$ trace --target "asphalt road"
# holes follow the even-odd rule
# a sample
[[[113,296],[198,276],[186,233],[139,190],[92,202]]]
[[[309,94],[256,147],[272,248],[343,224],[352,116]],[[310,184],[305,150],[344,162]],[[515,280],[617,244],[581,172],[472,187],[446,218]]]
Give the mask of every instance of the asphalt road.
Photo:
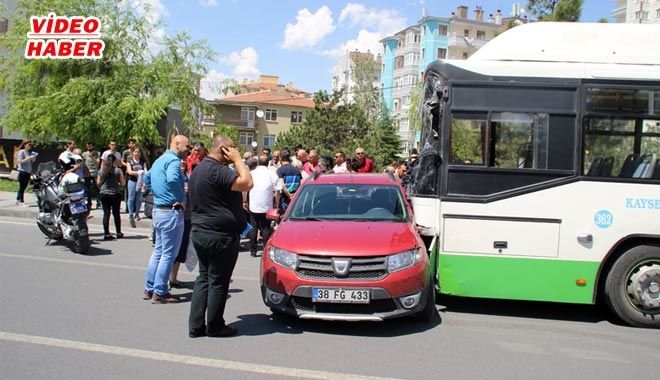
[[[260,299],[258,260],[242,252],[235,272],[225,318],[231,326],[238,328],[240,335],[230,338],[187,338],[188,302],[172,305],[153,305],[141,299],[143,278],[151,247],[147,237],[148,230],[126,228],[127,238],[119,241],[102,242],[100,231],[93,231],[94,244],[88,256],[75,255],[63,244],[44,246],[45,240],[31,220],[0,217],[0,379],[7,379],[267,379],[313,378],[322,379],[378,378],[428,379],[609,379],[657,377],[660,360],[660,331],[630,328],[608,320],[609,314],[600,307],[526,302],[512,302],[444,297],[438,300],[439,315],[433,323],[423,324],[407,320],[394,320],[381,323],[338,323],[319,321],[301,321],[272,316]],[[182,268],[181,280],[193,282],[194,276]],[[189,298],[191,290],[181,289],[173,293]]]

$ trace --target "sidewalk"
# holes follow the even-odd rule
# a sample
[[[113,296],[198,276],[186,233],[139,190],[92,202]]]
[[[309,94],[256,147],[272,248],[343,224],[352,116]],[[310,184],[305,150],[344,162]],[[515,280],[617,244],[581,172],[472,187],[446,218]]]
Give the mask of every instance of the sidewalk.
[[[0,192],[0,216],[4,216],[29,219],[34,220],[37,218],[39,211],[36,205],[36,198],[33,192],[26,191],[24,198],[26,202],[24,207],[15,205],[16,193],[10,192]],[[92,202],[92,209],[90,214],[92,217],[88,220],[88,224],[98,225],[101,226],[102,222],[103,213],[102,209],[94,209],[95,202]],[[122,201],[121,216],[122,231],[129,231],[132,229],[129,224],[128,216],[124,211],[124,204]],[[151,229],[151,219],[144,219],[136,222],[137,228],[144,229]],[[114,223],[111,216],[110,223],[110,230],[114,231]]]

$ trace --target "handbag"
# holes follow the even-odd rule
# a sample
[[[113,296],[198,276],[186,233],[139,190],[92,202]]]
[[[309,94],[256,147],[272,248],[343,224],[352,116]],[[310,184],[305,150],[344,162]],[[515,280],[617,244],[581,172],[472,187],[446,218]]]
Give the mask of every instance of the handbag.
[[[11,170],[11,171],[8,178],[11,180],[16,181],[20,180],[19,179],[19,171],[17,170]]]

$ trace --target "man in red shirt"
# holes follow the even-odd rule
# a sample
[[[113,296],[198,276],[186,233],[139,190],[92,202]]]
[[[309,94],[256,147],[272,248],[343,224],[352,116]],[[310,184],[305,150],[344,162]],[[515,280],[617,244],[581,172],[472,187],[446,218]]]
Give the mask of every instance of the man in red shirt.
[[[360,165],[357,171],[359,173],[369,173],[374,171],[373,161],[365,156],[365,152],[362,147],[358,147],[355,152],[355,158],[360,164]]]

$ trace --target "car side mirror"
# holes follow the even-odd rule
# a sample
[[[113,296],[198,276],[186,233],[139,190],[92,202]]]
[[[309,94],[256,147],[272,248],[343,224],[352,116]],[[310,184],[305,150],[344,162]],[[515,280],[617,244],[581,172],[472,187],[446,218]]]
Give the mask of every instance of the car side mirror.
[[[276,208],[272,208],[274,209],[269,209],[266,214],[266,219],[271,220],[278,222],[280,221],[281,217],[279,210]]]

